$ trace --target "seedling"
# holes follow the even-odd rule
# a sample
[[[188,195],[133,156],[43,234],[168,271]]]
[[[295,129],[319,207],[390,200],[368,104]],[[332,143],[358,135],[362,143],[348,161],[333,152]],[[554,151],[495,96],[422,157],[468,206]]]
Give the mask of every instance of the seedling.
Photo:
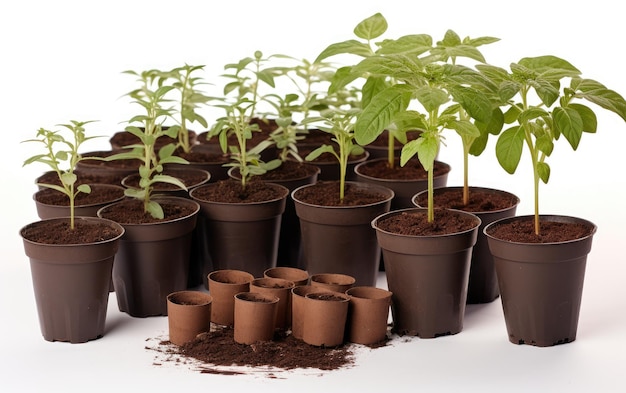
[[[64,194],[69,198],[70,218],[70,228],[75,229],[75,198],[80,193],[90,193],[92,188],[87,184],[82,184],[76,185],[77,177],[74,171],[75,165],[83,159],[79,152],[80,146],[85,142],[91,139],[98,138],[94,136],[88,138],[85,134],[85,125],[95,121],[88,121],[82,122],[71,120],[69,124],[62,124],[58,125],[72,132],[72,139],[67,141],[60,131],[53,131],[41,128],[37,132],[37,138],[24,141],[25,142],[37,142],[43,144],[45,148],[45,153],[36,155],[29,158],[23,163],[23,166],[36,162],[42,163],[47,165],[57,174],[61,185],[42,183],[37,183],[38,186],[53,189]],[[57,149],[58,144],[64,146]]]

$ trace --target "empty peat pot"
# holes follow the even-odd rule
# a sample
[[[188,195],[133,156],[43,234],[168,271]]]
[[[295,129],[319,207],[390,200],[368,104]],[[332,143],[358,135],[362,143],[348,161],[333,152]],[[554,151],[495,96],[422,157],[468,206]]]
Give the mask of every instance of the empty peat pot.
[[[336,347],[344,343],[344,338],[350,298],[344,293],[325,291],[316,291],[307,294],[305,297],[305,306],[303,332],[303,341],[311,345],[322,347]]]
[[[226,269],[224,270],[217,270],[208,274],[208,282],[209,292],[213,298],[211,310],[211,322],[219,325],[228,326],[232,326],[234,322],[234,297],[237,293],[249,291],[250,283],[254,278],[252,274],[239,270]]]
[[[212,298],[208,293],[199,291],[186,290],[172,293],[167,296],[168,325],[170,342],[179,346],[193,340],[198,334],[210,331],[210,323]]]
[[[277,316],[279,297],[264,293],[242,292],[235,295],[234,300],[234,341],[241,344],[251,344],[258,341],[271,341],[274,337],[276,314]]]

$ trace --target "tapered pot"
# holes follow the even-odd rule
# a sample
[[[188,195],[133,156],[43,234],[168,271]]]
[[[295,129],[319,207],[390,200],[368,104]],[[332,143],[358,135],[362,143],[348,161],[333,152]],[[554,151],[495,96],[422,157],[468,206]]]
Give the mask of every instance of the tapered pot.
[[[392,292],[381,288],[360,286],[348,289],[346,293],[350,298],[347,325],[347,337],[350,342],[367,345],[371,345],[382,341],[386,338],[388,321],[391,302]]]
[[[154,198],[158,203],[189,207],[191,213],[183,217],[174,219],[164,219],[155,223],[121,223],[126,231],[120,242],[120,249],[116,256],[113,271],[113,283],[120,311],[125,312],[134,317],[142,317],[167,315],[167,294],[187,289],[191,239],[200,207],[195,201],[178,197]],[[106,218],[115,207],[114,204],[102,208],[98,212],[98,216]]]
[[[213,298],[211,314],[211,322],[219,325],[228,326],[232,326],[234,321],[234,298],[237,293],[249,291],[250,283],[255,277],[251,274],[244,271],[232,269],[215,270],[208,274],[208,289]]]
[[[256,278],[251,281],[249,291],[255,293],[261,293],[277,297],[279,300],[277,307],[275,323],[275,329],[282,330],[287,330],[291,325],[291,291],[294,286],[293,281],[277,278],[270,278],[264,277],[262,278]]]
[[[305,295],[305,307],[303,331],[303,341],[311,345],[323,347],[336,347],[343,344],[347,319],[349,303],[349,299],[348,295],[342,293],[326,291],[315,291]]]
[[[32,229],[36,230],[43,225],[69,221],[67,217],[49,219],[29,224],[20,230],[26,255],[29,257],[34,292],[41,332],[46,341],[61,341],[73,343],[81,343],[103,337],[109,297],[109,289],[114,258],[119,246],[120,239],[124,233],[124,228],[115,222],[93,217],[76,217],[76,230],[83,226],[98,227],[98,232],[102,235],[106,232],[111,233],[110,239],[91,243],[61,244],[49,244],[37,242],[27,233]]]
[[[380,214],[389,211],[390,204],[394,195],[393,191],[387,188],[371,184],[356,182],[346,182],[361,191],[376,193],[384,197],[376,203],[350,206],[328,206],[311,204],[302,200],[299,193],[307,187],[313,187],[317,185],[308,185],[297,188],[291,194],[296,206],[296,212],[299,218],[302,236],[302,252],[304,268],[312,275],[319,273],[339,273],[353,276],[356,280],[356,285],[375,285],[381,256],[380,248],[376,240],[376,235],[370,226],[371,220]]]
[[[274,330],[279,298],[265,293],[261,293],[244,292],[236,295],[234,305],[234,341],[241,344],[252,344],[259,341],[271,341],[274,336]]]
[[[211,308],[212,298],[207,292],[185,290],[172,293],[167,296],[168,322],[169,339],[171,343],[179,346],[195,339],[198,334],[210,331]]]
[[[207,247],[211,261],[205,265],[205,271],[231,269],[247,271],[255,277],[262,277],[265,270],[276,266],[281,221],[289,191],[286,187],[277,184],[265,183],[279,191],[280,196],[266,201],[246,203],[233,203],[209,201],[198,196],[202,189],[206,187],[216,187],[217,183],[211,183],[196,188],[190,192],[191,198],[199,203],[207,225],[208,243]]]
[[[372,221],[385,258],[388,289],[393,292],[392,303],[393,329],[399,334],[414,335],[424,338],[431,338],[458,333],[462,330],[472,249],[476,241],[480,219],[472,214],[460,211],[453,211],[460,217],[465,217],[471,221],[472,228],[454,233],[429,236],[404,235],[381,229],[381,222],[405,214],[426,214],[425,209],[413,208],[393,211],[382,215]]]
[[[462,187],[443,187],[434,189],[434,199],[436,207],[446,207],[469,211],[481,219],[481,224],[478,230],[478,235],[476,243],[473,248],[468,286],[467,303],[472,304],[488,303],[498,298],[499,291],[493,258],[489,249],[487,238],[483,232],[484,227],[490,223],[503,218],[515,216],[517,207],[520,201],[518,197],[506,191],[480,187],[469,187],[470,196],[478,193],[482,195],[507,201],[509,206],[494,209],[486,197],[481,205],[476,207],[471,206],[472,211],[464,208],[462,201]],[[452,206],[442,206],[437,199],[447,193],[458,195],[457,204]],[[414,196],[412,200],[413,204],[418,207],[427,207],[427,191],[422,191]]]
[[[572,342],[576,339],[587,257],[591,249],[593,236],[597,230],[595,224],[581,218],[562,216],[539,216],[542,222],[547,221],[578,224],[588,228],[588,235],[569,241],[554,243],[525,243],[502,240],[491,234],[497,226],[510,224],[524,220],[531,220],[532,216],[521,216],[502,219],[489,224],[483,230],[494,258],[509,341],[516,344],[525,344],[542,347]]]

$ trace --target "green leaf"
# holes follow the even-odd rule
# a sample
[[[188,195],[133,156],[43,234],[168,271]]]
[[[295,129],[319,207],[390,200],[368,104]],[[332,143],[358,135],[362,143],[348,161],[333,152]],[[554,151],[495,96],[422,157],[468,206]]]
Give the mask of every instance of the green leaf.
[[[306,161],[312,161],[314,160],[320,156],[325,153],[330,153],[336,156],[337,156],[332,146],[328,145],[323,145],[310,152],[305,158]]]
[[[377,77],[373,76],[368,78],[361,88],[361,95],[362,93],[361,101],[361,105],[363,108],[367,107],[374,96],[386,89],[389,85],[384,77]]]
[[[354,34],[358,37],[369,41],[382,35],[387,29],[388,25],[386,20],[381,13],[377,13],[360,22],[354,29]]]
[[[446,123],[448,128],[456,131],[462,138],[466,138],[473,139],[479,137],[481,133],[477,126],[472,123],[468,121],[455,121]]]
[[[413,91],[415,92],[415,96],[420,103],[424,106],[425,110],[429,112],[438,110],[440,106],[448,102],[449,98],[448,93],[438,88],[429,86],[423,86]]]
[[[330,45],[319,54],[315,61],[316,64],[329,57],[342,54],[353,54],[359,56],[365,57],[369,56],[373,54],[372,50],[367,44],[360,42],[356,40],[347,40],[347,41],[336,43]]]
[[[577,111],[583,123],[583,132],[594,133],[597,131],[597,117],[591,108],[581,104],[571,103],[568,106],[568,107]]]
[[[172,176],[166,175],[155,175],[152,180],[152,183],[168,183],[179,187],[180,189],[187,190],[187,188],[183,182],[179,179]]]
[[[485,149],[487,145],[489,133],[485,132],[481,132],[480,136],[474,139],[474,140],[471,145],[468,153],[474,156],[480,156]]]
[[[404,166],[413,156],[417,155],[420,162],[426,171],[428,171],[434,168],[434,164],[439,148],[439,142],[436,136],[432,133],[425,133],[427,132],[421,134],[419,138],[408,142],[402,148],[400,160],[401,166]]]
[[[82,184],[77,187],[77,191],[80,192],[87,194],[91,193],[91,187],[87,184]]]
[[[77,181],[77,177],[74,173],[66,172],[61,174],[60,179],[63,184],[69,186],[73,185]]]
[[[487,123],[490,121],[493,111],[493,106],[490,99],[485,94],[478,90],[468,87],[459,86],[450,89],[450,92],[453,97],[467,112],[472,118],[482,122]]]
[[[407,55],[418,56],[426,52],[432,48],[432,36],[425,34],[416,34],[414,35],[406,35],[394,40],[385,40],[379,44],[380,48],[375,52],[378,54],[403,54]]]
[[[543,152],[546,156],[550,156],[552,152],[554,147],[554,143],[552,137],[547,133],[536,139],[536,147],[539,151]]]
[[[583,122],[578,112],[574,109],[567,107],[565,108],[559,107],[553,109],[554,126],[562,133],[568,141],[573,149],[576,150],[582,137],[583,127]]]
[[[538,162],[537,165],[537,170],[539,177],[545,185],[546,184],[547,184],[549,180],[550,174],[550,168],[548,164],[544,162]]]
[[[524,142],[524,132],[522,126],[510,128],[502,132],[497,141],[496,146],[496,156],[503,169],[510,174],[514,173],[520,161]]]
[[[162,208],[158,203],[154,201],[150,201],[146,206],[147,211],[153,218],[158,219],[163,219],[164,217],[164,213]]]
[[[372,142],[389,126],[396,114],[406,110],[411,100],[411,88],[406,85],[398,84],[390,87],[377,94],[372,100],[368,106],[366,106],[358,117],[355,126],[354,133],[356,142],[361,145],[366,145]]]
[[[614,112],[626,121],[626,100],[621,95],[614,91],[607,88],[599,82],[588,79],[581,79],[583,80],[572,81],[572,85],[576,82],[577,95],[607,110]]]
[[[44,183],[37,183],[37,186],[53,189],[62,193],[69,196],[68,193],[68,191],[62,187],[57,185]]]
[[[522,58],[518,63],[518,64],[541,73],[551,70],[561,70],[567,73],[568,76],[572,76],[575,74],[580,74],[580,71],[569,62],[556,56],[548,55],[547,56],[531,57]]]

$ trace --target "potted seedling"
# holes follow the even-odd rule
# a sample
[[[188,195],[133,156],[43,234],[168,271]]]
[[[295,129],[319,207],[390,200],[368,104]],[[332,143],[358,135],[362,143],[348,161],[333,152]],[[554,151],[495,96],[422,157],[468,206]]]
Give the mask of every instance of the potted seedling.
[[[389,210],[393,193],[390,189],[380,186],[346,180],[350,155],[361,152],[363,148],[354,143],[354,123],[357,110],[338,108],[322,112],[323,117],[306,119],[319,129],[331,134],[333,143],[323,145],[309,153],[305,158],[308,162],[325,153],[332,155],[339,162],[339,180],[318,181],[314,184],[301,186],[292,192],[302,231],[303,268],[311,274],[322,273],[341,273],[355,277],[358,285],[375,285],[380,259],[380,249],[375,240],[375,234],[370,227],[370,222],[375,216]]]
[[[582,77],[580,71],[569,62],[561,58],[548,55],[536,57],[526,57],[510,65],[510,71],[492,65],[482,65],[477,68],[497,84],[499,95],[506,104],[505,119],[510,126],[499,135],[496,145],[496,155],[499,163],[509,173],[515,172],[524,150],[529,153],[533,176],[534,214],[499,220],[484,228],[495,263],[509,339],[512,343],[540,346],[550,346],[574,341],[576,336],[586,261],[596,229],[595,224],[581,218],[558,215],[541,215],[539,207],[539,184],[548,182],[551,174],[547,160],[559,141],[565,140],[576,151],[584,133],[595,133],[597,128],[597,116],[590,106],[583,104],[585,100],[626,120],[626,102],[621,95],[596,81]]]
[[[256,277],[261,276],[266,269],[276,266],[281,217],[284,210],[289,190],[282,185],[266,182],[250,182],[252,177],[261,175],[279,166],[280,160],[263,161],[261,154],[265,148],[271,145],[271,141],[265,140],[249,148],[248,145],[255,133],[259,133],[259,124],[249,122],[256,103],[244,97],[230,103],[226,98],[222,104],[217,104],[225,113],[210,130],[210,138],[217,137],[223,151],[230,153],[231,161],[226,164],[237,175],[232,179],[224,180],[198,187],[191,191],[190,196],[201,204],[210,235],[208,248],[212,266],[207,266],[207,270],[235,269],[250,272]]]
[[[184,197],[164,196],[155,195],[155,187],[162,183],[170,184],[181,190],[187,190],[186,185],[179,179],[164,173],[164,166],[171,163],[184,164],[185,160],[175,155],[176,144],[172,143],[166,145],[157,150],[155,146],[158,138],[165,136],[176,140],[179,126],[165,127],[163,123],[170,117],[172,109],[167,93],[174,87],[167,84],[161,72],[154,70],[140,72],[128,71],[124,73],[136,76],[140,86],[128,93],[133,103],[141,107],[145,112],[132,117],[126,131],[134,135],[141,142],[128,146],[124,151],[106,158],[107,160],[134,159],[141,161],[138,173],[140,179],[137,188],[128,187],[125,191],[128,198],[100,209],[97,216],[111,219],[125,226],[126,234],[122,240],[113,271],[113,282],[120,310],[136,317],[167,315],[166,295],[187,288],[191,237],[200,207],[196,202]]]
[[[20,230],[26,255],[30,258],[34,291],[42,334],[46,341],[67,341],[73,343],[81,343],[101,337],[104,333],[104,325],[107,311],[111,273],[114,257],[118,249],[119,241],[124,233],[124,228],[115,222],[95,217],[75,216],[75,200],[77,195],[90,193],[91,189],[88,184],[77,184],[77,177],[73,170],[77,162],[81,160],[79,149],[82,143],[92,138],[86,136],[84,126],[90,122],[73,122],[61,125],[72,132],[73,140],[67,139],[58,131],[39,129],[36,138],[28,141],[42,143],[45,151],[26,160],[25,165],[37,162],[46,165],[58,175],[59,184],[39,184],[65,195],[69,201],[69,216],[45,219],[28,224]]]

